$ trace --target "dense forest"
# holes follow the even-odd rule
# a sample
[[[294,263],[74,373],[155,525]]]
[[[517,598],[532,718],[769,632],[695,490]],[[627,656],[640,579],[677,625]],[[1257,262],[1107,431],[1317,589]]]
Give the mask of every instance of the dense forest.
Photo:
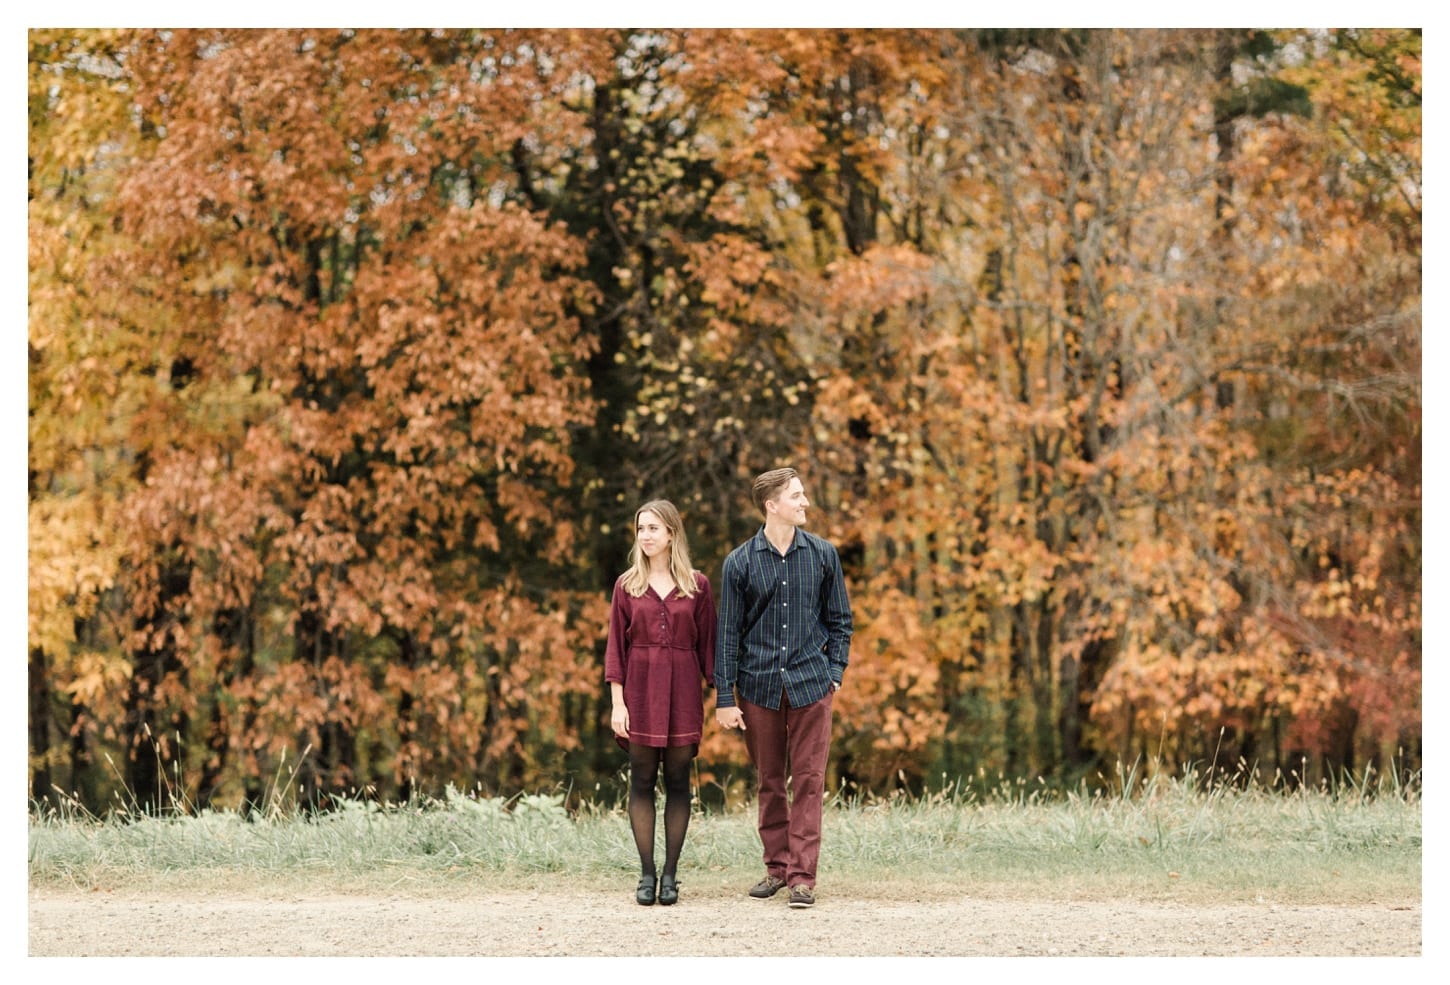
[[[38,30],[29,32],[28,722],[31,799],[254,806],[281,788],[310,804],[338,794],[397,800],[458,789],[598,791],[626,765],[610,738],[602,659],[609,586],[625,564],[635,506],[665,496],[682,509],[696,566],[716,580],[726,552],[758,527],[748,483],[757,471],[794,464],[815,506],[810,528],[841,548],[857,627],[837,712],[828,785],[870,791],[1003,776],[1065,785],[1133,763],[1262,771],[1292,784],[1356,769],[1419,768],[1421,751],[1421,34],[1400,30]],[[728,794],[748,775],[742,742],[707,725],[698,780]]]

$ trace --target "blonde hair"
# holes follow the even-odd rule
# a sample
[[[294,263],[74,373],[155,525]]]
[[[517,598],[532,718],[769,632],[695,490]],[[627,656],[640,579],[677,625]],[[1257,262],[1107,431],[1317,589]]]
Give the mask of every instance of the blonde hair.
[[[752,488],[752,495],[754,503],[759,511],[764,515],[766,501],[775,498],[790,481],[798,476],[797,470],[790,467],[784,467],[762,473],[755,478]]]
[[[651,512],[659,517],[670,536],[669,571],[681,595],[688,598],[697,593],[695,573],[690,561],[688,543],[679,512],[669,500],[658,499],[646,503],[635,511],[633,527],[635,538],[629,552],[629,570],[624,574],[623,587],[627,593],[635,597],[641,596],[649,585],[650,561],[640,550],[638,540],[639,516],[645,512]]]

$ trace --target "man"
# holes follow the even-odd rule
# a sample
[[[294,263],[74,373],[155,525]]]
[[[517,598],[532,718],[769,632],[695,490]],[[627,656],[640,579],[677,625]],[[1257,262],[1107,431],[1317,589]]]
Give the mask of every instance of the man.
[[[748,752],[758,774],[759,800],[758,828],[767,874],[748,894],[763,900],[788,886],[790,907],[803,908],[814,904],[833,698],[844,678],[853,623],[838,553],[831,543],[804,530],[809,503],[796,470],[784,467],[763,473],[753,482],[753,499],[765,518],[762,529],[728,555],[723,566],[716,660],[717,723],[726,729],[743,729]]]

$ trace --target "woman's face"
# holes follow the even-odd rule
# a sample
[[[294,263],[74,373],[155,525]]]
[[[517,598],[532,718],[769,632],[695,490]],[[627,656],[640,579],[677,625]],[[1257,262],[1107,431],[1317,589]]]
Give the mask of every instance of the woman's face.
[[[636,537],[641,553],[652,560],[663,552],[667,552],[672,539],[664,523],[658,515],[651,511],[645,510],[639,513],[636,522]]]

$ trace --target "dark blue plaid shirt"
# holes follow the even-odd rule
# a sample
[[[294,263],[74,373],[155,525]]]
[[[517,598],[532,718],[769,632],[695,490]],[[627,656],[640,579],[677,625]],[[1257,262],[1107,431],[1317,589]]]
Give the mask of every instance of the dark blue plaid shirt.
[[[779,709],[783,691],[791,707],[801,708],[823,697],[843,679],[854,624],[837,550],[829,542],[798,527],[790,548],[782,555],[769,543],[762,527],[753,538],[729,553],[723,565],[716,653],[717,708],[734,707],[737,698],[766,708]]]

